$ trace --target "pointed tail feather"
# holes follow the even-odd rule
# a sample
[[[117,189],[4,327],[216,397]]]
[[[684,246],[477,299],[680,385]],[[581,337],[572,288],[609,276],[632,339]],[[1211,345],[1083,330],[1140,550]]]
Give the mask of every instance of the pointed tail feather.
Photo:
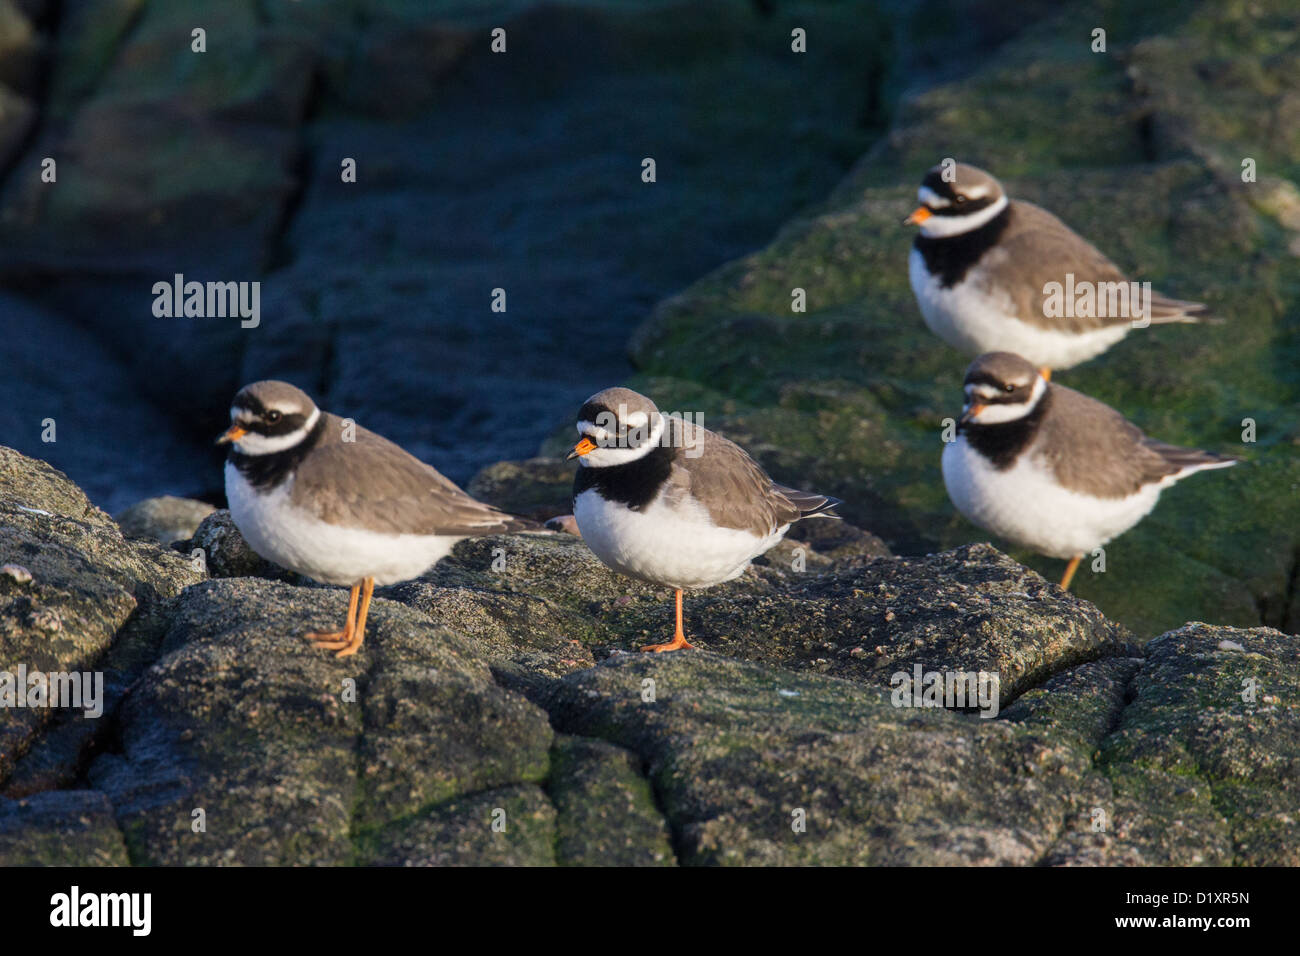
[[[817,516],[836,518],[841,517],[832,510],[843,502],[839,499],[814,493],[801,491],[773,483],[773,489],[785,497],[800,510],[800,519]]]
[[[1148,438],[1142,442],[1145,446],[1156,453],[1167,463],[1171,470],[1165,480],[1171,483],[1199,471],[1228,467],[1236,464],[1243,459],[1203,450],[1176,446]]]
[[[1197,302],[1176,299],[1153,293],[1150,302],[1150,324],[1194,323],[1213,324],[1222,324],[1223,320],[1209,314],[1205,305]]]

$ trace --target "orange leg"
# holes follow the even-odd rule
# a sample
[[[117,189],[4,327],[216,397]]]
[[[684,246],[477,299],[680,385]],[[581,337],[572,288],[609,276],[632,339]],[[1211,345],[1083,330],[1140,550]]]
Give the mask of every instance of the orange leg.
[[[671,642],[643,646],[639,649],[644,652],[662,652],[695,647],[687,641],[684,633],[682,620],[683,610],[683,593],[682,589],[676,589],[676,630]]]
[[[1061,589],[1068,590],[1079,565],[1082,556],[1078,555],[1071,559],[1067,566],[1060,584]]]
[[[1040,375],[1047,381],[1051,382],[1052,373],[1052,369],[1044,367],[1039,369]]]
[[[303,636],[304,640],[313,641],[316,647],[327,650],[337,650],[346,646],[351,642],[355,627],[355,620],[361,584],[357,584],[351,587],[349,606],[344,628],[340,631],[334,632],[311,632]]]
[[[373,577],[367,577],[364,582],[364,589],[357,617],[357,622],[352,639],[347,645],[339,650],[335,657],[341,658],[353,655],[358,652],[364,639],[366,621],[375,583]]]

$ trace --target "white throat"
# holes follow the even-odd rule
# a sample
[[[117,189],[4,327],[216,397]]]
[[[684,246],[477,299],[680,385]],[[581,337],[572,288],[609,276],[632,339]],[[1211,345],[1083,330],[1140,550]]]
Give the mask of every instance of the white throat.
[[[588,467],[607,467],[627,464],[644,458],[660,445],[666,425],[663,413],[656,413],[655,420],[646,439],[636,447],[617,447],[612,444],[617,439],[605,429],[590,422],[579,422],[577,426],[579,434],[589,438],[597,444],[597,448],[578,459],[581,466]]]
[[[303,441],[310,433],[320,419],[320,411],[317,407],[300,428],[281,436],[266,436],[250,431],[233,444],[240,453],[251,456],[274,454],[291,448]]]
[[[985,225],[998,215],[1007,207],[1008,197],[1004,194],[988,207],[973,213],[956,216],[932,215],[919,226],[921,234],[929,238],[940,238],[958,235],[977,229]]]

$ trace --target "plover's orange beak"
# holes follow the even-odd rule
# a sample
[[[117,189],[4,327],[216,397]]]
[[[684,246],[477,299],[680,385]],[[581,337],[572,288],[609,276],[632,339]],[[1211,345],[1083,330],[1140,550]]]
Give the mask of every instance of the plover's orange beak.
[[[932,217],[933,213],[925,206],[921,206],[916,209],[907,217],[903,221],[903,225],[918,225]]]
[[[976,403],[969,406],[960,418],[960,424],[966,424],[974,421],[979,414],[985,409],[985,405]]]
[[[584,456],[595,450],[598,446],[588,438],[584,436],[575,446],[571,452],[566,458],[566,462]]]
[[[247,429],[237,425],[230,425],[232,426],[216,440],[216,444],[227,444],[238,441],[247,434]]]

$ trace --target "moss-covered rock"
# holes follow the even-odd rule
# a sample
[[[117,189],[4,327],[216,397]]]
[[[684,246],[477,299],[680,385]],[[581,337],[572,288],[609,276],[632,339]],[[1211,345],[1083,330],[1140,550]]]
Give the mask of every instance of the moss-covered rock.
[[[654,793],[641,771],[639,758],[628,750],[603,741],[569,736],[558,736],[553,750],[548,792],[557,809],[556,858],[561,865],[586,866],[664,866],[676,863],[665,820],[654,803]]]
[[[1136,331],[1100,359],[1063,374],[1066,383],[1111,404],[1159,439],[1242,454],[1246,463],[1227,472],[1197,476],[1165,493],[1155,514],[1107,547],[1105,574],[1082,569],[1075,588],[1146,639],[1192,618],[1242,626],[1262,624],[1300,631],[1292,588],[1300,543],[1300,430],[1292,413],[1300,399],[1294,368],[1300,360],[1295,305],[1300,266],[1290,246],[1296,233],[1281,181],[1300,182],[1300,150],[1295,131],[1295,12],[1280,0],[1255,9],[1231,4],[1075,4],[1008,43],[990,66],[910,98],[896,125],[819,208],[787,225],[769,246],[719,269],[664,303],[631,340],[641,387],[663,404],[700,410],[777,473],[800,474],[808,484],[845,499],[844,513],[903,553],[919,553],[986,537],[956,515],[945,494],[939,470],[942,423],[961,409],[960,382],[968,360],[925,329],[908,285],[906,261],[912,235],[900,226],[922,172],[945,155],[977,163],[1001,177],[1013,195],[1045,204],[1126,268],[1168,294],[1206,301],[1224,324]],[[1093,54],[1078,22],[1106,25],[1110,52]],[[1015,552],[1049,577],[1059,574],[1059,563]],[[1244,157],[1273,179],[1242,183]],[[807,290],[808,312],[790,311],[795,287]]]
[[[808,540],[784,542],[739,579],[688,600],[688,630],[700,649],[659,656],[629,653],[671,626],[669,593],[612,574],[571,534],[535,533],[468,540],[420,579],[380,590],[361,653],[342,661],[303,642],[304,632],[337,627],[346,609],[346,590],[298,583],[270,564],[249,564],[244,575],[202,580],[183,556],[124,538],[61,474],[10,453],[0,479],[7,477],[5,520],[31,537],[38,560],[0,570],[0,587],[20,590],[78,569],[51,601],[91,601],[96,583],[137,602],[84,638],[106,680],[104,718],[66,716],[22,727],[24,748],[0,790],[0,861],[30,863],[512,865],[650,865],[735,863],[1052,864],[1296,863],[1296,713],[1300,660],[1294,639],[1275,631],[1190,625],[1139,648],[1125,628],[984,544],[916,559],[884,555],[878,540],[841,522],[809,523]],[[898,689],[915,672],[996,674],[992,696],[929,701]],[[216,567],[248,548],[223,511],[206,518]]]
[[[478,651],[463,638],[438,629],[424,614],[379,598],[372,606],[363,652],[342,662],[301,640],[305,631],[335,629],[345,615],[347,592],[236,578],[190,588],[177,600],[160,656],[126,701],[118,716],[119,751],[103,755],[89,769],[90,780],[111,797],[135,862],[287,862],[340,863],[354,859],[353,838],[465,793],[546,778],[551,732],[545,713],[495,684]]]
[[[539,786],[526,784],[479,792],[454,799],[419,815],[397,821],[361,839],[361,861],[370,865],[432,866],[552,866],[556,864],[556,809]]]

